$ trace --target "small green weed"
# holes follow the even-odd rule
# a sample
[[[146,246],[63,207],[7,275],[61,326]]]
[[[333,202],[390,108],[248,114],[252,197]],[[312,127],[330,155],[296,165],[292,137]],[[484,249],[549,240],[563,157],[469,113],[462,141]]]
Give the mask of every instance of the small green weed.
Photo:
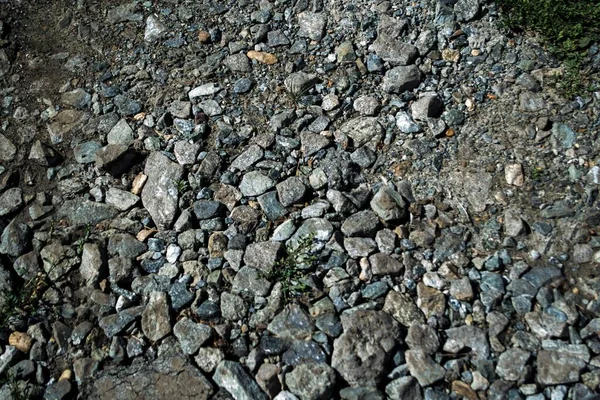
[[[307,275],[307,271],[314,266],[317,260],[317,256],[312,253],[312,245],[314,241],[314,235],[310,234],[300,239],[296,248],[288,246],[284,257],[277,261],[268,277],[282,284],[282,292],[286,301],[304,294],[310,290],[310,286],[303,282]]]
[[[179,180],[174,182],[174,183],[179,194],[181,194],[189,189],[189,185],[187,180],[183,179]]]
[[[45,274],[39,273],[37,276],[24,283],[21,287],[15,288],[11,290],[5,289],[0,292],[0,299],[3,299],[0,306],[0,327],[7,328],[11,318],[19,316],[27,317],[35,313],[39,305],[42,293],[47,286],[46,278]]]
[[[27,400],[30,398],[25,382],[17,380],[15,376],[11,373],[7,372],[6,376],[0,380],[0,386],[7,385],[10,391],[11,396],[10,400]]]
[[[531,30],[539,34],[549,51],[565,63],[565,76],[557,87],[566,96],[571,97],[584,91],[586,85],[590,84],[590,77],[586,74],[583,64],[587,48],[593,43],[600,39],[600,2],[596,0],[497,0],[503,14],[505,24],[512,29]]]

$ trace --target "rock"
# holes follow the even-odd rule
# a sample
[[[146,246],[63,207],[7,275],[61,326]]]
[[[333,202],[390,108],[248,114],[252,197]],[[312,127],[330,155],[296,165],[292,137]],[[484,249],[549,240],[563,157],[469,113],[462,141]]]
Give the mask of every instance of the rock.
[[[364,399],[375,400],[383,400],[386,398],[378,389],[371,387],[348,387],[341,390],[339,394],[341,399],[346,400],[360,400]]]
[[[105,264],[99,247],[97,244],[89,243],[85,243],[83,246],[79,271],[82,277],[88,286],[97,283],[101,273],[102,268]]]
[[[384,77],[382,85],[382,90],[386,92],[400,94],[405,91],[417,88],[421,82],[420,70],[414,64],[409,66],[399,66],[387,71]]]
[[[90,142],[85,142],[78,145],[73,149],[75,159],[78,163],[83,164],[88,164],[94,162],[95,158],[95,154],[100,150],[101,146],[98,142],[92,141],[88,141]]]
[[[146,363],[134,363],[129,366],[106,368],[81,388],[78,393],[85,398],[94,399],[131,399],[138,398],[140,393],[144,393],[144,398],[150,400],[170,399],[189,400],[207,400],[212,398],[213,388],[211,384],[198,369],[181,356],[161,357],[152,362]]]
[[[25,253],[29,247],[33,233],[27,224],[14,218],[4,229],[0,237],[0,253],[14,257],[18,257]]]
[[[335,50],[336,59],[339,64],[348,63],[354,62],[356,59],[356,55],[353,48],[353,45],[351,41],[345,41],[338,45]]]
[[[234,54],[227,57],[226,58],[223,63],[233,72],[247,72],[251,71],[251,64],[249,59],[246,55],[242,53],[237,53],[239,54]]]
[[[373,51],[385,61],[390,63],[393,66],[405,66],[412,63],[418,57],[418,51],[416,47],[410,44],[401,41],[396,37],[392,38],[387,36],[379,36],[370,48]]]
[[[43,143],[39,140],[36,140],[32,146],[29,155],[28,159],[34,161],[41,166],[46,167],[50,167],[58,165],[62,160],[61,155],[55,150],[51,147]]]
[[[19,210],[24,204],[23,200],[22,191],[20,188],[16,187],[8,189],[0,195],[0,217],[12,214]]]
[[[399,194],[386,186],[382,186],[370,202],[371,209],[385,222],[389,222],[404,219],[407,215],[406,204]]]
[[[370,210],[364,210],[356,213],[347,218],[342,224],[341,229],[342,233],[347,236],[352,236],[373,237],[379,225],[379,220],[376,214]]]
[[[63,142],[74,129],[83,126],[89,118],[89,115],[80,111],[69,109],[60,112],[53,118],[51,123],[47,127],[50,137],[51,143],[55,145]]]
[[[277,190],[280,203],[285,207],[287,207],[293,204],[300,202],[304,197],[306,193],[306,187],[303,183],[301,179],[297,177],[291,177],[276,185]]]
[[[408,399],[421,400],[423,399],[422,392],[417,380],[411,376],[406,376],[394,380],[387,385],[385,389],[387,395],[389,399],[396,400]]]
[[[415,322],[410,327],[405,340],[410,349],[419,350],[423,351],[425,354],[432,355],[438,350],[440,343],[436,331],[428,325]]]
[[[490,352],[490,346],[485,332],[481,329],[472,325],[466,325],[455,328],[451,328],[446,330],[447,339],[442,349],[449,352],[456,353],[467,347],[471,349],[474,354],[476,354],[479,359],[488,359]]]
[[[247,248],[244,257],[244,263],[249,266],[260,270],[267,274],[271,273],[277,262],[283,255],[283,245],[279,242],[268,241],[264,242],[258,242],[250,244]],[[281,269],[281,266],[277,267]]]
[[[227,292],[223,292],[221,296],[221,315],[226,319],[233,322],[236,322],[245,318],[247,314],[247,308],[243,300],[240,296],[232,294]]]
[[[258,196],[275,186],[275,182],[270,178],[257,171],[253,171],[244,175],[240,184],[239,189],[244,196]]]
[[[368,143],[374,146],[382,140],[384,134],[384,130],[375,117],[360,117],[358,118],[349,120],[340,127],[340,131],[349,136],[353,141],[355,147],[359,147]]]
[[[305,131],[300,134],[301,144],[301,150],[305,157],[314,155],[321,150],[325,148],[330,145],[330,140],[328,137],[318,134],[312,133]]]
[[[272,65],[277,63],[278,61],[277,57],[273,54],[265,52],[257,51],[252,51],[254,50],[247,52],[247,57],[252,60],[255,60],[263,64],[268,65]]]
[[[205,372],[212,373],[217,366],[225,357],[225,355],[221,349],[214,348],[208,347],[201,347],[198,352],[194,359],[197,366]]]
[[[85,225],[94,225],[106,220],[109,220],[113,218],[118,214],[118,210],[106,204],[93,202],[88,200],[73,199],[65,201],[58,209],[56,214],[57,218],[66,219],[70,224],[78,226]]]
[[[150,15],[146,20],[146,25],[144,35],[144,40],[149,43],[155,42],[159,39],[166,33],[167,29],[166,25],[161,22],[156,16]]]
[[[98,322],[99,327],[104,330],[105,335],[110,338],[118,334],[122,331],[132,322],[140,316],[144,310],[143,306],[126,309],[115,314],[110,315],[100,318]]]
[[[110,144],[122,145],[129,146],[133,141],[135,137],[133,131],[125,119],[121,119],[110,131],[107,136],[107,142]]]
[[[255,269],[250,267],[244,266],[238,272],[235,276],[232,286],[233,291],[236,293],[246,293],[252,296],[264,296],[268,294],[271,284],[268,280],[264,278],[262,273]]]
[[[245,151],[238,156],[231,164],[230,169],[236,170],[245,171],[252,166],[257,162],[263,158],[264,152],[260,146],[254,144],[247,147]]]
[[[320,41],[323,37],[325,33],[325,29],[327,24],[327,19],[325,14],[306,11],[298,14],[298,22],[299,28],[297,33],[299,37],[303,37],[311,39],[311,40]]]
[[[278,315],[274,317],[270,324],[268,325],[267,330],[277,337],[287,339],[305,340],[309,339],[314,329],[314,323],[310,316],[297,304],[289,304]]]
[[[223,360],[218,365],[213,376],[213,379],[218,386],[226,390],[236,400],[267,400],[268,398],[260,388],[256,382],[239,363],[233,361]]]
[[[540,94],[526,91],[525,91],[520,94],[519,99],[519,109],[524,112],[535,113],[547,108],[546,102]]]
[[[371,116],[376,115],[380,107],[380,103],[378,99],[374,97],[368,96],[361,96],[356,99],[353,104],[354,110],[358,112],[364,116]]]
[[[109,172],[112,176],[117,177],[127,171],[130,167],[135,158],[134,153],[130,152],[127,146],[114,144],[110,144],[95,152],[94,157],[95,163],[98,168]]]
[[[300,96],[307,93],[314,86],[318,80],[317,76],[312,74],[308,74],[304,72],[297,72],[291,74],[284,80],[284,84],[289,93],[296,96]]]
[[[66,92],[61,95],[61,102],[66,106],[82,109],[90,105],[92,97],[91,95],[80,88],[79,88],[72,91]]]
[[[8,162],[13,160],[16,154],[17,150],[16,146],[4,135],[0,133],[0,161],[4,161]]]
[[[295,341],[283,355],[282,360],[285,364],[295,366],[307,363],[327,363],[327,356],[316,342],[312,341]]]
[[[517,348],[511,348],[500,355],[496,369],[496,373],[503,379],[509,381],[516,381],[522,378],[525,371],[525,366],[530,357],[530,352]]]
[[[70,394],[72,390],[72,384],[67,380],[60,380],[53,383],[47,387],[44,393],[44,400],[59,400],[68,399]]]
[[[387,295],[384,303],[383,310],[384,311],[389,314],[397,321],[404,326],[408,328],[415,322],[424,323],[425,319],[423,314],[408,294],[402,293],[402,294],[392,290]]]
[[[512,210],[506,210],[504,216],[504,231],[507,236],[516,237],[521,235],[525,233],[525,226],[524,222],[516,211]]]
[[[418,133],[422,131],[422,129],[420,125],[416,123],[413,119],[407,112],[403,111],[399,111],[396,115],[396,127],[403,133]]]
[[[221,89],[218,84],[211,82],[197,87],[191,90],[188,94],[189,100],[199,97],[206,96],[210,96],[218,93]]]
[[[429,386],[443,379],[445,375],[445,369],[433,361],[426,353],[421,350],[407,350],[405,353],[406,361],[411,375],[417,379],[420,385],[424,387]]]
[[[523,186],[524,182],[524,178],[523,171],[521,164],[509,164],[505,166],[505,177],[507,184],[519,187]]]
[[[117,108],[119,112],[122,116],[132,116],[137,114],[141,112],[142,106],[140,102],[129,98],[125,96],[121,95],[115,96],[113,101]]]
[[[400,275],[404,271],[404,267],[399,261],[387,254],[383,253],[378,253],[369,257],[369,261],[373,275],[377,276],[388,275],[394,275],[392,276]]]
[[[178,194],[177,184],[181,179],[183,175],[183,167],[180,165],[171,161],[165,156],[159,152],[152,152],[147,160],[144,172],[149,178],[142,191],[142,203],[151,215],[154,222],[159,230],[169,229],[173,222],[178,208]]]
[[[436,93],[425,92],[425,93],[420,94],[419,99],[411,104],[412,117],[417,120],[425,121],[429,118],[435,118],[439,117],[442,113],[443,109],[443,102]]]
[[[175,324],[173,328],[173,333],[178,340],[184,353],[190,355],[195,354],[212,336],[212,329],[207,325],[201,324],[184,317]]]
[[[454,6],[454,10],[456,14],[458,21],[463,22],[467,22],[471,21],[476,18],[480,11],[480,7],[479,0],[458,0]]]
[[[153,342],[161,339],[170,333],[171,333],[171,328],[169,312],[169,307],[167,303],[167,295],[164,293],[155,291],[151,293],[147,306],[142,314],[142,329],[146,337]]]
[[[400,331],[398,325],[387,313],[380,311],[366,311],[358,310],[342,314],[342,323],[344,331],[340,337],[335,340],[331,363],[332,367],[337,370],[345,381],[352,386],[377,386],[383,379],[387,370],[387,364],[391,359],[393,351],[400,340]]]
[[[112,206],[117,209],[121,211],[126,211],[130,209],[139,201],[139,197],[135,195],[130,192],[110,187],[107,192],[105,200],[107,204]]]
[[[336,381],[335,371],[329,366],[325,364],[318,364],[311,363],[299,365],[294,370],[285,376],[285,381],[290,391],[303,400],[312,400],[329,399],[332,397],[333,391]]]
[[[580,379],[581,370],[586,367],[586,362],[579,358],[573,357],[560,351],[552,350],[539,350],[537,357],[537,380],[542,386],[559,385],[578,382]]]

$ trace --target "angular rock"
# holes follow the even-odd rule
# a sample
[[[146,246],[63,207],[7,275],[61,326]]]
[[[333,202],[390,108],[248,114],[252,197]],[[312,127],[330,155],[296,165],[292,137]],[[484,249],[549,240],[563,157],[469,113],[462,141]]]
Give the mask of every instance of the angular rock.
[[[407,215],[406,204],[402,197],[396,192],[386,186],[382,186],[370,202],[370,205],[373,210],[380,218],[386,222],[389,222],[404,219]]]
[[[316,13],[306,11],[298,14],[298,21],[299,29],[297,33],[299,37],[303,37],[311,39],[311,40],[320,41],[323,37],[325,33],[325,29],[327,24],[327,19],[324,13]]]
[[[257,196],[261,195],[273,187],[274,187],[275,183],[272,179],[265,175],[257,171],[253,171],[244,175],[240,184],[239,189],[244,196]]]
[[[148,180],[143,188],[141,196],[143,205],[147,209],[158,229],[163,230],[169,229],[173,222],[178,208],[178,199],[179,195],[177,187],[177,183],[182,179],[184,170],[182,166],[169,160],[166,156],[159,152],[152,152],[147,160],[144,172],[148,177]]]
[[[227,391],[236,400],[268,400],[268,398],[255,381],[238,362],[223,360],[218,365],[213,376],[213,379],[217,385]]]
[[[286,384],[291,392],[298,396],[301,400],[312,400],[329,399],[332,397],[333,391],[336,381],[336,375],[334,370],[326,364],[319,364],[309,363],[296,366],[292,372],[286,374],[285,379]]]
[[[342,322],[344,330],[341,336],[334,341],[334,347],[332,356],[331,365],[351,386],[377,386],[384,378],[395,347],[401,341],[399,326],[387,313],[380,311],[366,311],[358,310],[342,314]]]
[[[212,329],[207,325],[201,324],[184,317],[175,324],[173,328],[173,333],[178,340],[184,353],[190,355],[195,354],[201,346],[203,346],[212,336]]]
[[[387,71],[383,79],[382,88],[385,92],[399,94],[403,93],[405,91],[417,88],[421,82],[421,76],[418,67],[414,65],[408,66],[399,66]]]
[[[349,120],[340,127],[340,131],[349,136],[353,141],[355,147],[359,147],[368,143],[375,145],[382,140],[384,134],[384,130],[375,117],[361,117]]]
[[[433,359],[421,350],[409,350],[405,352],[406,361],[411,375],[416,378],[421,386],[426,387],[431,385],[443,379],[446,371],[443,367],[433,361]]]
[[[161,339],[170,333],[171,333],[171,328],[169,310],[169,306],[167,302],[167,297],[166,293],[154,291],[151,294],[147,305],[142,314],[142,330],[147,338],[153,342]]]

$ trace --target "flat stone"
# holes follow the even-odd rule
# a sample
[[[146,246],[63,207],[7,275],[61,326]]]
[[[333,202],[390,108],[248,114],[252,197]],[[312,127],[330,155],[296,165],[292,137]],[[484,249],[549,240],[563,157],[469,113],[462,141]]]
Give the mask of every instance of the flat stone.
[[[359,147],[369,143],[374,145],[378,143],[382,140],[384,134],[384,130],[375,117],[361,117],[349,120],[340,127],[340,131],[349,136],[353,141],[355,147]]]
[[[226,390],[235,400],[268,400],[268,398],[255,381],[239,363],[234,361],[223,360],[218,365],[213,376],[213,379],[218,386]]]
[[[404,266],[396,259],[385,253],[377,253],[369,257],[369,261],[373,275],[377,276],[390,275],[400,275],[404,270]]]
[[[264,152],[262,148],[256,144],[252,144],[234,160],[231,164],[230,168],[234,170],[246,171],[250,167],[263,158]]]
[[[265,241],[267,242],[257,242],[253,243],[248,246],[244,255],[244,261],[246,265],[258,269],[267,274],[271,272],[275,266],[278,260],[282,257],[284,248],[281,242]]]
[[[147,305],[142,314],[142,330],[147,338],[153,342],[161,339],[170,333],[172,328],[170,322],[169,307],[167,301],[167,297],[166,293],[154,291],[151,294]]]
[[[139,197],[128,191],[121,190],[110,186],[106,194],[105,202],[108,204],[121,211],[126,211],[130,209],[139,201]]]
[[[268,280],[263,277],[263,274],[256,269],[250,267],[244,266],[236,273],[232,286],[232,288],[235,293],[246,293],[252,296],[264,296],[268,294],[271,284]]]
[[[177,184],[181,179],[183,175],[183,167],[180,165],[171,161],[160,152],[152,152],[147,159],[144,172],[148,179],[142,191],[141,197],[143,205],[147,209],[158,229],[163,230],[169,229],[173,222],[178,208],[178,200],[179,196]]]
[[[550,350],[539,350],[537,357],[537,380],[542,386],[559,385],[578,382],[580,379],[581,370],[586,367],[586,362],[579,358],[571,357],[560,351]]]
[[[314,323],[311,317],[297,304],[289,304],[277,315],[273,318],[272,322],[268,325],[267,330],[277,337],[285,339],[306,340],[310,338],[312,333],[314,330]]]
[[[399,194],[386,186],[382,186],[370,202],[370,205],[373,211],[383,220],[387,222],[404,219],[407,215],[406,207],[408,206]]]
[[[296,177],[291,177],[276,185],[277,190],[280,203],[285,207],[287,207],[293,204],[300,202],[304,197],[306,193],[306,187],[300,178]]]
[[[517,348],[511,348],[500,355],[496,368],[496,373],[503,379],[509,381],[516,381],[520,379],[526,371],[525,366],[530,357],[530,352]]]
[[[393,66],[405,66],[412,63],[418,57],[418,51],[416,47],[408,43],[403,42],[397,38],[392,38],[384,36],[379,36],[371,46],[370,49],[375,52],[385,61],[388,62]]]
[[[421,82],[421,76],[418,67],[414,65],[410,65],[408,66],[399,66],[389,70],[386,73],[383,80],[382,87],[383,91],[390,93],[400,94],[405,91],[417,88]]]
[[[330,145],[330,139],[322,134],[312,133],[305,131],[300,134],[301,146],[301,150],[304,156],[308,157],[314,155],[323,149]]]
[[[86,164],[94,162],[95,158],[95,154],[100,150],[102,146],[97,142],[93,141],[90,141],[79,144],[73,150],[75,159],[78,163],[82,164]]]
[[[422,132],[422,127],[414,121],[414,119],[405,111],[399,111],[396,115],[396,127],[403,133],[417,133]]]
[[[341,227],[342,233],[347,236],[355,236],[370,237],[374,236],[379,225],[379,220],[377,216],[373,211],[367,210],[363,210],[348,217],[343,223]]]
[[[334,370],[326,364],[321,364],[310,363],[297,366],[294,370],[285,376],[285,381],[290,391],[296,395],[301,399],[311,400],[328,399],[332,397],[334,388],[336,381],[336,375]]]
[[[416,378],[421,386],[426,387],[431,385],[443,379],[446,371],[443,367],[433,361],[431,357],[421,350],[406,350],[405,356],[408,368],[412,376]]]
[[[505,167],[505,177],[507,184],[519,187],[523,186],[524,182],[524,177],[523,170],[521,164],[507,164]]]
[[[376,115],[380,107],[380,103],[378,99],[374,97],[370,96],[360,96],[354,101],[353,106],[354,110],[358,112],[364,116],[372,116]]]
[[[14,219],[5,227],[0,237],[0,253],[14,257],[18,257],[25,253],[29,247],[33,233],[27,224],[21,221]]]
[[[226,319],[232,322],[236,322],[241,320],[246,317],[247,313],[247,308],[243,300],[240,296],[226,292],[221,293],[221,315]]]
[[[389,314],[397,321],[405,327],[409,328],[414,322],[424,323],[425,319],[423,314],[408,294],[404,293],[399,293],[392,290],[387,295],[384,303],[383,310],[384,311]]]
[[[437,94],[429,92],[424,93],[420,94],[418,100],[411,104],[411,110],[413,118],[417,120],[425,121],[429,118],[435,118],[439,117],[442,113],[443,109],[443,102]]]
[[[5,190],[0,196],[0,217],[12,214],[20,209],[24,204],[23,199],[22,192],[21,188],[16,187]]]
[[[423,351],[425,354],[432,355],[438,350],[440,343],[436,330],[428,325],[415,322],[410,327],[405,340],[410,349],[419,350]]]
[[[190,355],[195,354],[201,346],[203,346],[212,336],[212,329],[207,325],[194,322],[188,318],[184,317],[175,324],[173,328],[173,333],[178,340],[184,353]]]
[[[237,53],[239,54],[234,54],[226,57],[223,63],[233,72],[247,72],[251,71],[251,64],[249,59],[246,55],[242,53]]]
[[[98,322],[99,327],[104,330],[105,335],[110,338],[118,334],[126,328],[131,323],[140,316],[144,310],[143,305],[138,307],[134,307],[100,318]]]
[[[253,171],[244,175],[240,184],[239,189],[244,196],[257,196],[261,195],[270,189],[275,186],[275,182],[270,178],[257,171]]]
[[[297,34],[299,37],[303,37],[311,39],[311,40],[320,41],[323,37],[325,33],[325,29],[327,24],[327,19],[324,13],[316,13],[306,11],[298,14],[298,22],[299,28]]]
[[[15,145],[4,135],[0,133],[0,161],[12,161],[16,155],[17,149]]]
[[[292,95],[299,96],[305,94],[315,85],[318,80],[317,76],[313,74],[308,74],[304,72],[296,72],[291,74],[284,80],[284,84],[286,88]]]
[[[331,361],[331,365],[350,386],[377,386],[384,378],[396,346],[400,341],[400,330],[398,325],[387,313],[380,311],[366,311],[359,310],[342,314],[342,323],[344,330],[341,336],[334,341],[334,347]]]
[[[451,328],[446,330],[447,339],[443,347],[444,351],[456,353],[467,347],[471,349],[474,354],[476,354],[479,359],[488,359],[490,352],[490,345],[485,331],[477,327],[470,325],[466,325],[455,328]]]
[[[207,400],[212,398],[213,386],[199,369],[181,356],[177,355],[171,357],[160,357],[154,361],[143,363],[134,363],[129,366],[121,366],[104,369],[83,387],[79,388],[79,393],[83,398],[94,399],[119,399],[128,400],[138,399],[142,392],[144,399],[151,400],[171,399],[186,400]]]

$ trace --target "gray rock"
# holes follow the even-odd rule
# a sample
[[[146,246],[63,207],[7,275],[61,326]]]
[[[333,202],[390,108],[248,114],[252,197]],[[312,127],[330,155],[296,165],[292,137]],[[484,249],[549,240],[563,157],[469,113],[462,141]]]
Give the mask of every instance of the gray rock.
[[[318,80],[317,76],[313,74],[308,74],[304,72],[298,72],[290,74],[285,80],[284,84],[289,93],[293,95],[298,96],[302,95],[308,92],[315,85]]]
[[[526,371],[525,366],[530,357],[530,352],[517,348],[511,348],[500,355],[496,368],[496,373],[503,379],[509,381],[516,381],[522,378]]]
[[[108,204],[121,211],[126,211],[130,209],[139,201],[139,197],[130,192],[122,190],[112,187],[110,187],[106,194],[105,202]]]
[[[0,133],[0,161],[12,161],[16,155],[17,149],[15,145],[4,135]]]
[[[104,261],[98,245],[91,243],[84,243],[81,256],[81,262],[79,272],[86,283],[89,286],[97,283],[100,276],[101,270],[104,264]]]
[[[297,33],[299,37],[303,37],[311,39],[311,40],[320,41],[323,37],[325,33],[325,29],[327,24],[327,19],[324,13],[316,13],[306,11],[298,14],[298,24],[299,28]]]
[[[176,142],[174,149],[174,153],[177,160],[179,164],[184,165],[191,165],[196,163],[196,157],[200,151],[201,147],[200,143],[191,143],[188,141],[185,140]]]
[[[387,365],[393,355],[393,351],[400,340],[400,332],[398,324],[386,313],[381,311],[366,311],[358,310],[342,314],[342,322],[344,330],[341,336],[334,341],[334,347],[332,356],[331,365],[351,386],[377,386],[383,379],[388,369]]]
[[[286,207],[299,202],[303,199],[306,193],[306,187],[300,178],[296,177],[291,177],[276,185],[280,203]]]
[[[32,235],[32,231],[27,224],[14,218],[4,229],[0,237],[0,253],[14,257],[18,257],[25,253],[29,247]]]
[[[257,200],[263,211],[268,219],[272,221],[276,220],[288,214],[287,209],[281,205],[277,198],[277,194],[276,190],[271,192],[268,192],[260,196],[258,196]]]
[[[250,167],[263,158],[264,152],[260,146],[255,144],[248,146],[246,150],[237,157],[231,164],[230,168],[234,170],[246,171]]]
[[[167,295],[162,292],[155,291],[150,294],[149,300],[142,314],[142,330],[147,338],[153,342],[161,339],[170,333],[172,328],[170,323],[169,306],[167,302]]]
[[[307,363],[327,363],[327,357],[320,345],[313,341],[295,341],[283,355],[282,360],[285,364],[295,366]]]
[[[233,361],[223,360],[218,365],[213,376],[213,379],[218,386],[224,389],[236,400],[268,400],[268,398],[260,388],[256,382],[239,363]]]
[[[354,110],[358,112],[364,116],[371,116],[376,115],[380,107],[380,103],[378,99],[374,97],[370,96],[360,96],[354,101],[353,106]]]
[[[458,21],[463,22],[467,22],[471,21],[476,18],[480,11],[480,7],[479,0],[458,0],[454,6],[454,10],[456,14]]]
[[[241,191],[244,196],[257,196],[261,195],[274,186],[275,182],[270,178],[257,171],[252,171],[246,174],[245,174],[239,186],[239,190]]]
[[[32,146],[29,155],[28,159],[34,161],[38,164],[44,167],[49,167],[58,165],[62,159],[59,153],[49,146],[37,139]]]
[[[240,296],[226,292],[221,293],[221,315],[226,319],[233,322],[236,322],[245,318],[247,314],[247,308],[243,300]]]
[[[20,209],[24,204],[22,194],[22,190],[17,187],[8,189],[0,195],[0,217],[12,214]]]
[[[184,353],[190,355],[195,354],[201,346],[203,346],[212,336],[212,329],[207,325],[194,322],[188,318],[184,317],[175,324],[173,328],[173,334],[178,340]]]
[[[376,214],[370,210],[364,210],[356,213],[347,218],[343,223],[341,227],[342,233],[347,236],[354,236],[373,237],[379,225],[379,220]]]
[[[99,151],[102,146],[97,142],[93,141],[90,141],[79,144],[73,150],[75,159],[78,163],[82,164],[86,164],[94,162],[95,158],[95,154]]]
[[[301,150],[305,157],[311,156],[315,154],[321,150],[325,148],[330,144],[330,139],[327,137],[316,133],[312,133],[305,131],[300,134],[301,146]]]
[[[341,390],[339,394],[341,399],[346,400],[385,400],[386,397],[376,388],[372,387],[348,387]]]
[[[404,293],[399,293],[392,290],[387,295],[384,303],[383,310],[384,311],[389,314],[397,321],[405,327],[409,328],[414,322],[424,323],[425,319],[423,314],[408,294]]]
[[[536,93],[524,91],[520,94],[519,99],[519,109],[524,112],[535,113],[546,109],[546,102],[541,95]]]
[[[116,399],[131,400],[139,398],[143,392],[143,398],[149,400],[173,399],[184,400],[207,400],[212,398],[213,388],[211,384],[202,374],[200,370],[180,355],[160,357],[153,362],[133,363],[129,366],[106,368],[86,384],[79,389],[79,393],[83,398],[94,399]]]
[[[422,400],[423,398],[421,387],[419,386],[418,382],[414,377],[410,376],[406,376],[394,380],[387,385],[385,389],[387,395],[390,400],[401,400],[405,399],[418,400]]]
[[[142,111],[142,106],[140,102],[129,98],[125,96],[121,95],[117,95],[113,100],[120,114],[124,116],[131,116],[137,114]]]
[[[110,338],[118,334],[126,328],[131,323],[136,319],[141,316],[144,309],[143,305],[138,307],[133,307],[105,317],[100,318],[98,322],[99,327],[104,330],[105,335]]]
[[[297,304],[289,304],[277,315],[273,319],[266,329],[277,337],[285,339],[306,340],[310,338],[314,330],[314,323],[311,317]]]
[[[420,72],[417,66],[413,65],[408,66],[399,66],[387,71],[383,79],[382,88],[385,92],[400,94],[405,91],[417,88],[421,82]]]
[[[403,111],[399,111],[396,115],[396,127],[403,133],[418,133],[422,131],[422,129],[420,125],[416,123],[413,119],[407,112]]]
[[[343,242],[344,248],[347,251],[349,256],[353,258],[367,257],[371,254],[376,251],[377,247],[376,243],[373,239],[367,238],[349,237],[351,238],[344,238]]]
[[[221,89],[218,84],[219,83],[210,82],[197,87],[191,90],[188,94],[190,100],[197,97],[208,96],[218,93]]]
[[[163,37],[167,30],[167,26],[163,23],[154,15],[150,15],[146,20],[146,24],[144,34],[144,40],[149,43],[152,43]]]
[[[411,375],[416,378],[421,386],[426,387],[431,385],[443,379],[446,371],[443,367],[433,361],[431,357],[421,350],[407,350],[405,353],[406,361]]]
[[[397,275],[401,274],[404,270],[404,266],[396,259],[387,254],[383,253],[378,253],[369,257],[369,261],[373,275],[377,276],[388,275]]]
[[[95,163],[98,168],[106,171],[115,177],[119,176],[130,168],[134,157],[133,153],[129,152],[127,146],[123,145],[108,145],[95,152],[94,157]]]
[[[208,347],[204,347],[199,349],[197,354],[194,359],[198,367],[205,372],[212,373],[218,365],[225,357],[224,352],[220,349]]]
[[[244,257],[245,264],[249,266],[257,269],[267,274],[271,272],[275,266],[277,261],[283,256],[283,246],[281,242],[265,241],[267,242],[256,242],[249,245],[246,250]]]
[[[407,216],[406,206],[407,207],[405,202],[399,194],[386,186],[382,186],[370,202],[370,206],[381,219],[387,222],[403,219]]]
[[[324,242],[330,239],[334,231],[332,224],[326,218],[311,218],[304,221],[303,223],[289,240],[288,243],[293,249],[297,248],[298,244],[307,237],[312,236],[316,240]]]
[[[349,136],[353,141],[355,147],[359,147],[368,143],[374,146],[383,139],[384,131],[383,127],[379,123],[375,117],[361,117],[349,120],[340,127],[340,131]]]
[[[100,222],[114,218],[118,214],[118,210],[106,204],[93,202],[88,200],[74,199],[65,201],[57,210],[57,218],[65,219],[72,225],[94,225]]]
[[[59,380],[49,385],[46,389],[44,393],[44,400],[59,400],[68,399],[70,394],[72,390],[72,386],[70,380]]]
[[[129,21],[134,22],[140,22],[143,20],[143,16],[135,12],[136,10],[136,3],[128,3],[111,8],[107,11],[106,21],[110,24],[116,24],[121,22],[125,22]]]
[[[64,141],[68,134],[72,132],[75,129],[84,125],[89,118],[89,115],[83,112],[71,109],[67,109],[60,112],[57,116],[53,118],[51,123],[47,127],[50,137],[51,143],[55,145]]]
[[[150,214],[159,231],[169,229],[173,222],[178,208],[178,194],[177,184],[181,179],[183,175],[183,167],[180,165],[171,161],[160,152],[154,152],[148,157],[145,168],[145,173],[148,177],[141,196],[143,204]]]
[[[440,344],[438,336],[435,330],[428,325],[415,322],[410,327],[405,340],[410,349],[423,351],[425,354],[432,355],[438,350]]]
[[[457,353],[466,347],[470,348],[474,354],[476,354],[479,359],[487,359],[490,354],[490,345],[486,333],[481,329],[472,325],[465,325],[459,327],[447,329],[446,331],[447,339],[443,347],[444,351],[455,353]]]
[[[147,245],[144,243],[139,241],[131,235],[126,233],[118,233],[110,236],[108,241],[108,245],[107,249],[110,255],[117,255],[126,258],[134,258],[140,255],[147,250]]]
[[[436,93],[426,92],[420,95],[418,100],[411,104],[411,109],[413,118],[417,120],[425,121],[429,118],[435,118],[439,117],[442,113],[443,109],[443,102]]]
[[[91,95],[80,88],[61,94],[61,101],[63,105],[80,109],[84,108],[90,105],[92,97]]]
[[[581,370],[586,367],[586,362],[579,358],[575,357],[571,357],[563,352],[554,350],[539,350],[537,357],[537,380],[542,386],[559,385],[578,382],[580,379]]]
[[[239,54],[234,54],[227,57],[226,58],[223,63],[233,72],[247,72],[251,71],[251,64],[249,59],[246,55],[242,53],[237,53]]]
[[[521,235],[525,233],[525,226],[524,222],[516,211],[512,210],[506,210],[504,216],[504,231],[507,236],[516,237]]]
[[[236,273],[232,286],[232,288],[235,293],[246,293],[252,296],[264,296],[268,294],[271,284],[268,280],[264,278],[262,274],[256,269],[245,266]]]
[[[416,47],[408,43],[403,42],[397,38],[392,38],[385,36],[379,36],[370,48],[373,51],[385,61],[390,63],[393,66],[405,66],[412,63],[418,57],[418,51]]]
[[[286,384],[291,392],[298,396],[302,400],[322,400],[331,398],[336,381],[335,371],[329,366],[325,364],[308,363],[297,366],[292,372],[286,374],[285,379]]]

